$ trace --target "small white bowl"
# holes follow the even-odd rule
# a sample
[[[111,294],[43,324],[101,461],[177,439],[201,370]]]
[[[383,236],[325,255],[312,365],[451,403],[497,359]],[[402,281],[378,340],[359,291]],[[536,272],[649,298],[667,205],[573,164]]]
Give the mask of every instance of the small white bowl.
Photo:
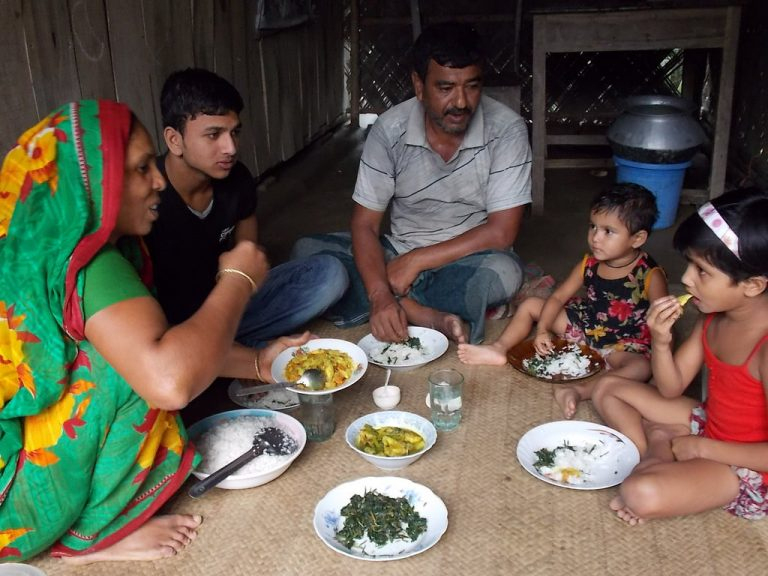
[[[377,387],[373,392],[373,399],[375,404],[380,408],[386,410],[390,410],[399,404],[401,397],[401,392],[399,387],[391,385]]]
[[[362,416],[351,423],[346,430],[345,438],[348,445],[364,459],[380,469],[387,470],[395,470],[405,468],[420,458],[435,444],[437,437],[437,432],[433,424],[428,420],[416,414],[402,411],[383,411]],[[405,456],[397,456],[391,457],[369,454],[361,450],[355,445],[359,432],[366,423],[375,428],[386,426],[392,426],[412,430],[420,434],[425,440],[425,448],[419,452]]]
[[[306,432],[302,424],[296,419],[289,415],[276,411],[264,409],[242,409],[215,414],[199,421],[189,427],[188,432],[189,437],[193,442],[204,433],[223,421],[245,416],[250,417],[258,417],[266,419],[265,425],[274,425],[289,432],[298,445],[297,449],[288,460],[284,462],[277,467],[259,474],[242,474],[235,472],[217,485],[218,488],[231,489],[240,489],[249,488],[265,484],[278,477],[287,470],[303,450],[306,444]],[[192,475],[201,480],[207,478],[210,474],[193,470]]]

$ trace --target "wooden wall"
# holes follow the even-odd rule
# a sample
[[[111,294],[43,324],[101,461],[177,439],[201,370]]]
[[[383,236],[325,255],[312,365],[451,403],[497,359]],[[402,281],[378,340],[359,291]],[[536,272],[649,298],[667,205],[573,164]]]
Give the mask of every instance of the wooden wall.
[[[0,129],[0,149],[4,155],[21,133],[63,102],[86,98],[113,98],[130,105],[162,147],[159,96],[165,77],[174,70],[191,66],[209,68],[234,83],[247,103],[241,116],[244,126],[241,142],[241,158],[256,176],[294,155],[307,144],[334,127],[344,116],[343,21],[343,2],[339,0],[317,1],[313,20],[296,27],[259,35],[254,26],[258,0],[0,0]]]

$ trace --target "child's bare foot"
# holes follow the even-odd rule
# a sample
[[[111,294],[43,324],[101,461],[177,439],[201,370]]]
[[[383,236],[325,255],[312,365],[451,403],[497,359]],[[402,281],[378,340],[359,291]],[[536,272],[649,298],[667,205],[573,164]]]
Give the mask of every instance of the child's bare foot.
[[[565,418],[570,420],[574,416],[578,407],[581,397],[579,393],[575,388],[568,386],[564,387],[558,386],[554,390],[553,394],[556,402],[561,409]]]
[[[202,517],[198,515],[184,515],[176,514],[156,517],[152,518],[134,532],[109,547],[94,553],[77,556],[71,556],[61,557],[64,562],[74,565],[82,565],[104,561],[141,561],[154,560],[174,556],[196,538],[198,528],[202,521]]]
[[[631,526],[642,524],[646,521],[634,514],[626,505],[620,495],[616,495],[611,501],[609,505],[612,510],[616,513],[617,517],[624,521]]]
[[[462,363],[473,365],[477,364],[488,365],[503,365],[507,363],[506,349],[497,343],[485,345],[474,345],[463,343],[458,345],[458,357]]]

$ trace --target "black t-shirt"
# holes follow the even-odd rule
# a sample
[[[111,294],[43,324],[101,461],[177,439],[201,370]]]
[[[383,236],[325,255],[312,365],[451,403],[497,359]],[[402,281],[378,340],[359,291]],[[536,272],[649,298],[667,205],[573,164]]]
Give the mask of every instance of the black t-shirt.
[[[238,161],[225,179],[213,181],[213,204],[210,212],[202,219],[190,209],[169,182],[161,195],[159,218],[154,224],[150,233],[145,239],[152,259],[154,281],[158,299],[170,323],[175,324],[183,322],[198,310],[214,286],[219,254],[232,248],[235,226],[239,221],[252,215],[255,211],[257,199],[254,180],[248,169]],[[163,155],[157,158],[158,167],[167,180]]]

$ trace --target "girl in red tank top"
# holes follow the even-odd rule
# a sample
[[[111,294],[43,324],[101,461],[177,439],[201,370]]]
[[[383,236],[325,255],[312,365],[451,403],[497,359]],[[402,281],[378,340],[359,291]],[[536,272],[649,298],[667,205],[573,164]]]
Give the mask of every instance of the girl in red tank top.
[[[673,353],[671,328],[682,313],[682,303],[672,295],[653,301],[647,319],[652,335],[652,366],[655,389],[641,383],[618,379],[607,386],[600,404],[605,421],[630,437],[637,444],[642,459],[620,488],[610,507],[630,525],[652,518],[690,514],[721,507],[743,518],[758,519],[768,515],[768,404],[765,397],[768,384],[768,196],[755,188],[727,193],[700,208],[680,225],[674,236],[675,247],[689,260],[682,281],[702,314],[691,334]],[[684,391],[705,364],[707,371],[704,403],[682,395]]]

